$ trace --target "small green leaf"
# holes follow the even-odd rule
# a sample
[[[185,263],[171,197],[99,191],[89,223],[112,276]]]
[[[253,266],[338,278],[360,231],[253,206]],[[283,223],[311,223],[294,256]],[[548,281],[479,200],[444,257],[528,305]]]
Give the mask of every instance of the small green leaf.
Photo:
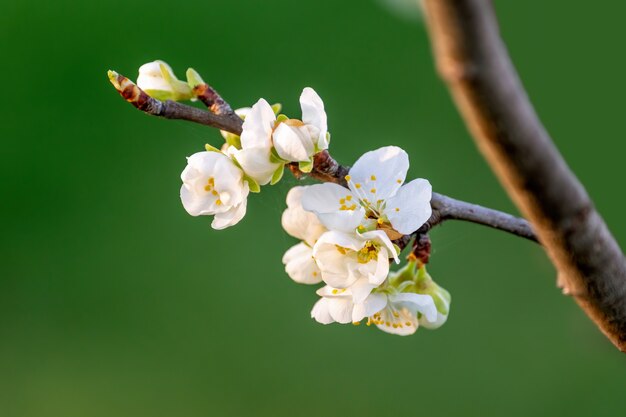
[[[299,169],[304,173],[309,173],[312,171],[313,167],[313,161],[311,160],[307,161],[303,161],[299,162]]]
[[[260,186],[257,181],[247,175],[244,174],[244,181],[248,182],[250,192],[255,193],[259,193],[260,191]]]
[[[282,109],[282,104],[280,103],[274,103],[276,104],[272,104],[271,107],[275,115],[278,115]]]
[[[205,147],[206,151],[211,152],[221,152],[221,150],[209,144],[206,144]]]
[[[281,122],[283,122],[290,119],[285,115],[284,114],[280,114],[277,116],[276,123],[277,124]]]
[[[271,180],[270,185],[273,185],[280,181],[282,179],[284,172],[284,165],[281,164],[279,168],[276,170],[272,176]]]

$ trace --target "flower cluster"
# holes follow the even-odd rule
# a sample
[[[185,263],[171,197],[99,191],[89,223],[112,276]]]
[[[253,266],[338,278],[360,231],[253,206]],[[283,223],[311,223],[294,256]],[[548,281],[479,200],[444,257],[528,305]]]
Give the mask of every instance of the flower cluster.
[[[410,257],[407,265],[397,272],[390,272],[390,262],[399,263],[399,249],[392,241],[413,233],[428,220],[431,214],[431,187],[428,181],[420,178],[404,184],[409,165],[408,155],[400,147],[388,146],[364,154],[354,165],[346,177],[348,189],[333,183],[296,187],[287,194],[287,207],[282,218],[282,226],[290,235],[302,241],[285,252],[283,259],[287,274],[296,282],[306,284],[325,283],[316,293],[321,297],[311,311],[311,317],[323,324],[337,322],[358,324],[366,318],[368,325],[374,324],[385,332],[403,335],[413,334],[420,324],[428,328],[436,328],[445,322],[449,311],[450,295],[437,285],[428,274],[424,265],[414,257]]]
[[[236,224],[245,216],[248,193],[259,192],[262,185],[275,184],[282,178],[286,163],[297,163],[301,172],[310,172],[313,166],[313,155],[328,148],[330,137],[327,127],[327,119],[322,100],[313,89],[306,87],[300,97],[302,119],[294,119],[278,113],[281,105],[272,106],[262,98],[250,108],[239,109],[235,112],[243,121],[243,130],[240,136],[225,132],[221,132],[227,142],[219,149],[207,144],[206,151],[196,153],[188,158],[187,165],[181,175],[183,184],[180,193],[181,200],[186,211],[193,216],[207,215],[214,216],[212,223],[213,229],[223,229]],[[137,86],[152,97],[163,100],[169,99],[177,101],[194,99],[194,87],[203,82],[200,76],[191,68],[187,70],[187,82],[179,81],[168,64],[162,61],[155,61],[140,66]]]
[[[423,264],[413,256],[409,256],[407,265],[396,272],[390,272],[390,263],[400,263],[400,248],[393,242],[417,231],[431,216],[431,185],[426,179],[416,179],[405,184],[410,161],[405,151],[395,146],[389,146],[363,154],[345,177],[347,188],[333,183],[294,187],[287,194],[287,208],[282,215],[282,224],[287,233],[301,241],[285,252],[283,259],[287,273],[295,282],[303,284],[326,284],[316,292],[321,297],[311,310],[311,316],[320,323],[360,323],[363,319],[387,332],[402,335],[413,334],[420,325],[429,328],[437,328],[446,321],[450,304],[450,295],[433,281]],[[302,119],[292,119],[280,113],[280,105],[272,106],[263,98],[251,107],[237,110],[236,114],[244,121],[241,136],[222,131],[225,142],[220,149],[207,145],[205,151],[191,155],[182,174],[181,200],[186,211],[193,216],[213,215],[213,229],[223,229],[236,224],[245,216],[248,194],[260,192],[260,186],[280,182],[286,164],[296,164],[301,172],[307,173],[313,169],[314,155],[328,148],[330,139],[323,102],[314,90],[306,87],[300,97]],[[141,66],[137,83],[147,94],[158,99],[193,100],[196,85],[204,82],[192,68],[187,71],[187,82],[178,80],[168,65],[160,60]]]

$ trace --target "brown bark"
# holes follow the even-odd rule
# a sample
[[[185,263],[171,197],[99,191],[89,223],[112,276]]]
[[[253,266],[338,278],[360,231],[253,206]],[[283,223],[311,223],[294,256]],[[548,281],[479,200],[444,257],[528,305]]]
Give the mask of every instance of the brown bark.
[[[431,41],[439,72],[446,83],[476,143],[509,195],[532,225],[558,272],[558,281],[566,294],[570,294],[606,335],[622,351],[626,351],[626,263],[622,251],[594,206],[586,191],[567,165],[536,115],[500,37],[494,10],[489,0],[424,0]]]

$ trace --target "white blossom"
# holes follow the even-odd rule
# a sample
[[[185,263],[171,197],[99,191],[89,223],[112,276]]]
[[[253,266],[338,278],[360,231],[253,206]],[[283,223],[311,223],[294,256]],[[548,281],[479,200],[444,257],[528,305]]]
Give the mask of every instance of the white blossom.
[[[272,137],[276,117],[272,108],[266,100],[260,99],[245,116],[242,133],[240,137],[241,143],[241,149],[237,150],[233,150],[233,155],[246,174],[261,185],[269,183],[275,171],[283,166],[281,163],[271,161],[271,151],[273,146]]]
[[[302,120],[292,119],[288,119],[280,122],[276,127],[273,134],[273,140],[274,146],[279,156],[285,160],[295,162],[302,162],[309,161],[314,154],[320,151],[328,148],[327,118],[322,100],[312,88],[306,87],[303,91],[300,97],[300,101],[302,112]]]
[[[383,229],[395,238],[412,233],[425,223],[431,215],[430,203],[432,192],[431,184],[426,179],[416,179],[403,186],[409,166],[408,154],[399,147],[389,146],[363,154],[350,170],[346,178],[349,188],[348,190],[336,184],[328,183],[314,185],[308,188],[302,199],[304,208],[317,214],[321,222],[329,229],[350,232],[356,228],[360,230]],[[393,234],[390,229],[397,231]]]
[[[349,323],[359,324],[363,319],[367,318],[367,325],[375,324],[378,328],[388,333],[403,335],[409,335],[415,333],[420,324],[433,323],[437,320],[437,309],[431,296],[422,294],[399,292],[391,288],[384,291],[376,291],[372,292],[360,302],[355,302],[351,289],[338,289],[330,286],[326,286],[317,291],[322,298],[315,303],[310,316],[320,323],[327,324],[335,322],[344,324]]]
[[[392,258],[399,263],[396,249],[383,231],[372,231],[361,234],[355,233],[351,234],[335,231],[328,231],[320,236],[313,248],[312,254],[321,272],[322,280],[327,284],[335,288],[345,289],[349,287],[356,303],[362,302],[372,290],[383,283],[389,272],[389,259]]]
[[[248,183],[243,180],[244,174],[240,168],[226,155],[220,152],[198,152],[188,158],[186,167],[180,176],[183,182],[180,193],[182,203],[187,212],[192,216],[207,215],[215,215],[211,225],[215,229],[223,229],[239,222],[244,216],[246,212],[247,198],[249,191]]]
[[[139,68],[139,74],[137,80],[137,86],[147,93],[150,96],[160,100],[171,100],[178,101],[191,99],[193,96],[192,90],[186,82],[178,80],[170,66],[163,61],[157,60],[143,65]]]
[[[306,284],[316,284],[321,282],[321,273],[313,257],[313,246],[317,240],[326,230],[313,213],[305,211],[301,205],[301,196],[303,191],[306,187],[298,186],[292,188],[287,195],[287,209],[283,212],[282,219],[282,225],[286,232],[292,236],[302,241],[289,249],[284,255],[282,260],[285,265],[286,272],[295,282]]]

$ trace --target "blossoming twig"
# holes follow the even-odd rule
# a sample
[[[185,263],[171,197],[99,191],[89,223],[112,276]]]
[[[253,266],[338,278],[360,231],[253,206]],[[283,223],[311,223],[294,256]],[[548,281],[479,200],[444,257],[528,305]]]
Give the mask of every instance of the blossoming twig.
[[[558,282],[566,294],[572,294],[579,305],[604,333],[621,351],[626,352],[626,258],[583,186],[569,168],[540,121],[522,85],[499,33],[497,20],[490,0],[425,0],[425,6],[428,26],[439,73],[447,84],[468,127],[478,146],[516,205],[531,221],[542,243],[558,271]]]
[[[242,123],[241,119],[232,117],[225,115],[213,113],[194,107],[170,100],[163,101],[152,98],[131,81],[127,78],[113,71],[108,71],[110,81],[123,98],[135,107],[145,113],[169,119],[179,119],[186,120],[224,130],[239,135],[242,130]]]
[[[216,105],[215,113],[170,100],[160,101],[149,96],[131,81],[127,78],[113,71],[109,71],[110,81],[123,98],[144,113],[165,118],[186,120],[223,130],[237,135],[241,135],[243,122],[239,117],[232,117],[226,109],[231,107],[212,88],[211,91],[220,99],[214,102],[215,96],[211,99],[207,98],[206,106],[212,106],[218,101],[224,104]],[[433,193],[431,202],[433,211],[430,219],[416,232],[422,234],[445,221],[450,220],[462,220],[490,227],[516,235],[536,242],[537,240],[532,228],[526,220],[492,209],[454,199],[438,193]],[[301,171],[297,163],[288,164],[290,171],[298,178],[307,175],[323,182],[332,182],[346,187],[347,183],[345,178],[349,171],[349,167],[341,165],[325,150],[314,155],[314,162],[312,171],[306,174]],[[400,247],[404,247],[410,239],[395,241]]]

